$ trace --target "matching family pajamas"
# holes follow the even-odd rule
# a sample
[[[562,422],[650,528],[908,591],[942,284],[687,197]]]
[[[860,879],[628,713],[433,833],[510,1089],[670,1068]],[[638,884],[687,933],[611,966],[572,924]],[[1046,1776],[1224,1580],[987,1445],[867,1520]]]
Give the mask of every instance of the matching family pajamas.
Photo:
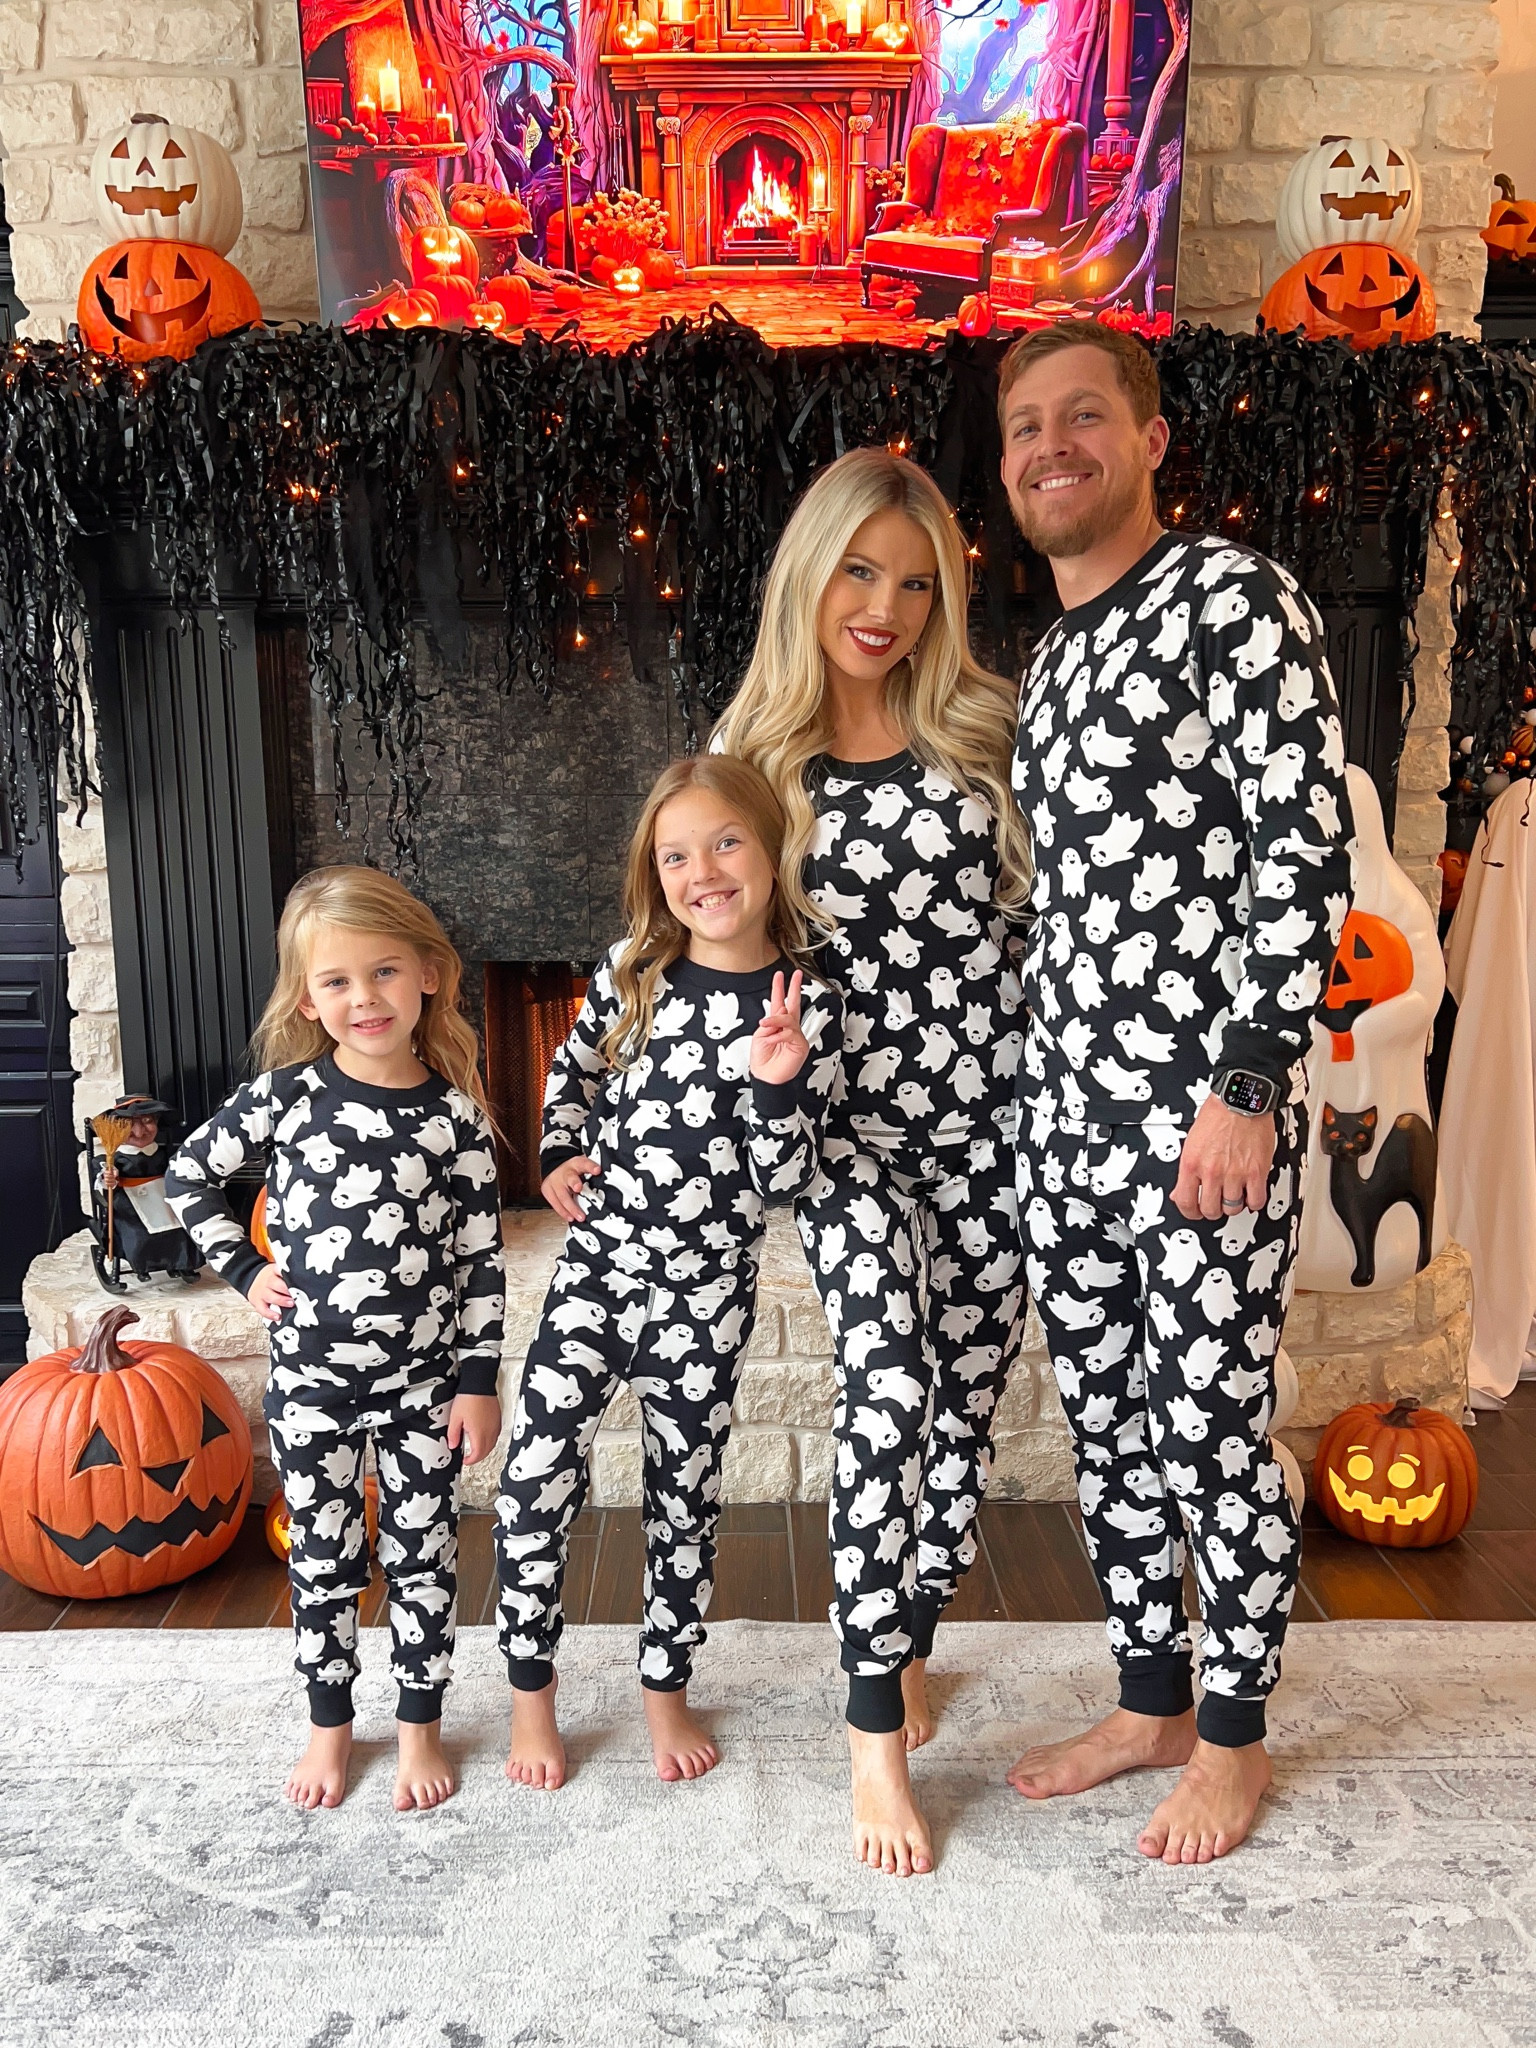
[[[994,901],[999,879],[994,817],[987,804],[906,753],[877,763],[814,763],[810,792],[819,820],[804,880],[813,899],[838,922],[826,958],[846,997],[843,1077],[828,1120],[822,1170],[797,1205],[798,1223],[836,1347],[835,1455],[829,1516],[836,1593],[831,1612],[849,1682],[849,1722],[878,1733],[902,1727],[901,1668],[930,1651],[936,1622],[976,1554],[975,1518],[990,1475],[992,1418],[1022,1337],[1023,1289],[1013,1168],[1014,1084],[1022,1033],[1015,935]]]
[[[1187,1710],[1193,1690],[1180,1584],[1187,1527],[1203,1614],[1201,1735],[1232,1747],[1261,1739],[1299,1566],[1299,1527],[1269,1442],[1274,1360],[1292,1283],[1306,1142],[1305,1069],[1311,1022],[1350,902],[1352,841],[1342,733],[1318,615],[1287,572],[1243,547],[1167,534],[1106,593],[1060,618],[1041,641],[1024,682],[1014,783],[1035,840],[1035,923],[1022,977],[1032,1013],[1020,1070],[1019,1184],[1025,1265],[1074,1435],[1085,1536],[1103,1595],[1126,1708],[1162,1716]],[[1279,1082],[1278,1141],[1263,1211],[1189,1222],[1171,1204],[1185,1138],[1215,1074],[1233,1066]]]
[[[267,1171],[267,1227],[273,1258],[293,1297],[272,1328],[270,1374],[263,1409],[291,1527],[290,1571],[297,1656],[316,1725],[339,1725],[352,1719],[351,1686],[357,1672],[357,1607],[371,1575],[363,1477],[365,1447],[374,1445],[378,1490],[378,1558],[389,1585],[392,1663],[402,1721],[434,1722],[450,1674],[455,1628],[459,1453],[447,1444],[448,1413],[456,1393],[495,1394],[504,1321],[501,1234],[494,1145],[478,1105],[435,1074],[415,1089],[383,1089],[352,1080],[327,1057],[261,1075],[184,1142],[167,1175],[167,1201],[213,1270],[244,1294],[267,1265],[236,1222],[220,1190],[234,1173],[257,1164]]]
[[[611,954],[595,972],[573,1032],[556,1057],[546,1092],[541,1162],[546,1174],[566,1159],[589,1155],[600,1169],[579,1195],[585,1221],[570,1228],[527,1359],[497,1505],[500,1639],[514,1688],[541,1691],[549,1682],[563,1623],[561,1597],[569,1530],[586,1497],[589,1452],[603,1414],[621,1383],[632,1387],[641,1414],[645,1574],[639,1668],[643,1685],[662,1692],[686,1687],[711,1596],[722,1464],[740,1364],[753,1324],[766,1204],[792,1200],[818,1169],[823,1121],[841,1070],[842,1004],[836,990],[805,979],[800,1023],[811,1050],[794,1081],[770,1085],[749,1074],[751,1039],[767,1008],[775,970],[723,974],[679,959],[658,980],[650,1041],[629,1069],[609,1068],[600,1046],[620,1014]]]

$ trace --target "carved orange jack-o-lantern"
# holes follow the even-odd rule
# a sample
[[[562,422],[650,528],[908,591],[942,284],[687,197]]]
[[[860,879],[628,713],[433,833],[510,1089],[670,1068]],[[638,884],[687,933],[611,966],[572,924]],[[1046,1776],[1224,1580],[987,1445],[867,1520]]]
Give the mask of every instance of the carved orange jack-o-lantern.
[[[237,1535],[252,1489],[250,1432],[235,1396],[214,1370],[192,1352],[167,1343],[117,1340],[117,1332],[136,1319],[134,1310],[120,1305],[103,1312],[85,1346],[58,1351],[23,1366],[0,1389],[0,1568],[32,1589],[61,1598],[99,1598],[141,1593],[182,1580],[220,1557]]]
[[[614,42],[619,49],[630,55],[647,53],[657,50],[659,42],[659,31],[655,22],[641,17],[632,4],[622,14],[614,32]]]
[[[279,1490],[269,1501],[264,1517],[264,1533],[269,1547],[275,1556],[286,1561],[293,1547],[290,1514],[283,1494]],[[378,1531],[378,1484],[375,1475],[369,1473],[364,1480],[364,1497],[365,1517],[370,1547],[376,1546]]]
[[[462,276],[472,286],[478,284],[480,273],[479,256],[473,239],[466,230],[448,223],[421,228],[412,239],[410,261],[413,284],[436,290],[447,277]]]
[[[1487,225],[1481,232],[1481,238],[1489,250],[1491,260],[1523,262],[1536,260],[1536,201],[1522,201],[1517,198],[1513,180],[1505,174],[1499,174],[1495,180],[1501,196],[1492,204]]]
[[[609,281],[614,292],[622,296],[636,297],[644,293],[646,282],[644,272],[639,263],[615,266]]]
[[[189,356],[206,340],[261,321],[261,309],[252,288],[241,273],[212,250],[188,244],[150,241],[123,241],[105,250],[87,266],[80,288],[76,319],[90,347],[134,361]]]
[[[1261,304],[1260,319],[1265,326],[1285,333],[1301,327],[1309,338],[1344,338],[1357,348],[1375,347],[1395,337],[1408,341],[1432,338],[1437,311],[1430,283],[1414,261],[1399,251],[1367,242],[1314,250],[1281,275]]]
[[[1406,992],[1412,986],[1414,967],[1411,946],[1400,928],[1371,913],[1351,909],[1346,918],[1317,1017],[1333,1036],[1332,1061],[1348,1061],[1354,1057],[1353,1025],[1367,1009]]]
[[[1475,1452],[1464,1430],[1449,1417],[1408,1397],[1397,1403],[1363,1403],[1346,1410],[1325,1428],[1314,1464],[1314,1492],[1319,1506],[1333,1525],[1358,1540],[1384,1547],[1430,1547],[1451,1541],[1466,1524],[1476,1504],[1479,1474]]]
[[[91,187],[97,214],[111,238],[191,242],[225,256],[241,234],[243,203],[239,176],[228,152],[212,137],[157,115],[138,114],[103,139],[92,156]]]

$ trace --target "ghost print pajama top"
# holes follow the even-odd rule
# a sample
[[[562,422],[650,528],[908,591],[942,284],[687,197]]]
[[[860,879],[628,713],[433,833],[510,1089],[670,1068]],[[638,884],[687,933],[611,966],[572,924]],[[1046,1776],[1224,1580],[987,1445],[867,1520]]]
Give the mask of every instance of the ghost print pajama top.
[[[299,1671],[308,1683],[312,1718],[330,1726],[350,1719],[359,1599],[370,1576],[364,1489],[364,1449],[374,1443],[378,1483],[378,1557],[389,1583],[393,1662],[402,1719],[436,1720],[454,1642],[459,1453],[446,1444],[448,1413],[456,1392],[495,1394],[504,1322],[501,1229],[493,1139],[480,1107],[436,1074],[411,1090],[385,1089],[354,1081],[329,1056],[269,1072],[242,1088],[180,1147],[167,1176],[167,1201],[214,1271],[245,1294],[266,1265],[235,1219],[221,1189],[241,1168],[265,1167],[271,1253],[294,1299],[272,1327],[265,1411],[273,1456],[291,1518],[290,1568]]]
[[[846,994],[844,1077],[829,1118],[823,1172],[797,1206],[798,1222],[836,1347],[837,1398],[830,1526],[836,1596],[832,1607],[854,1724],[878,1733],[901,1727],[900,1669],[931,1649],[935,1623],[976,1554],[975,1519],[990,1474],[992,1418],[1022,1337],[1023,1293],[1013,1169],[1014,1083],[1022,1036],[1017,930],[995,903],[1000,874],[992,809],[908,752],[887,760],[856,765],[825,758],[811,766],[810,795],[819,820],[804,878],[811,896],[838,924],[821,957]]]
[[[1341,726],[1318,613],[1284,569],[1224,540],[1165,534],[1108,592],[1057,620],[1037,648],[1023,687],[1014,784],[1034,835],[1036,913],[1023,975],[1031,1016],[1020,1069],[1019,1191],[1027,1273],[1074,1436],[1085,1538],[1099,1580],[1127,1708],[1161,1715],[1191,1705],[1190,1639],[1179,1594],[1187,1528],[1203,1615],[1201,1734],[1231,1746],[1261,1739],[1297,1574],[1298,1528],[1269,1439],[1274,1357],[1292,1284],[1306,1147],[1305,1064],[1315,1010],[1350,901],[1352,833]],[[1185,1136],[1216,1072],[1232,1065],[1278,1082],[1277,1145],[1263,1210],[1190,1222],[1171,1203]]]
[[[836,990],[807,976],[802,987],[801,1027],[811,1047],[798,1075],[786,1084],[767,1084],[749,1074],[751,1042],[783,963],[751,974],[723,974],[680,959],[660,977],[649,1044],[627,1071],[609,1067],[601,1044],[620,1013],[611,955],[596,970],[572,1034],[556,1057],[546,1090],[542,1160],[546,1174],[564,1160],[586,1154],[599,1166],[579,1196],[585,1220],[570,1227],[525,1367],[497,1506],[500,1640],[515,1688],[544,1689],[563,1627],[561,1596],[569,1530],[585,1499],[590,1449],[603,1414],[621,1383],[632,1387],[641,1413],[645,1571],[639,1665],[642,1684],[659,1691],[686,1687],[711,1596],[722,1462],[741,1359],[752,1328],[766,1207],[799,1195],[819,1169],[823,1121],[841,1073],[842,1001]]]

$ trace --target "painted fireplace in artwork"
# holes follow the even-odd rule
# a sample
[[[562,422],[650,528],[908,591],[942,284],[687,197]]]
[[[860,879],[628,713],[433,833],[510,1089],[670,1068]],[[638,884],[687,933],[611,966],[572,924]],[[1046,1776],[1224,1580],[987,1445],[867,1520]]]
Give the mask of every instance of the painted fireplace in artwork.
[[[750,322],[791,292],[803,324],[821,303],[832,335],[856,308],[871,337],[920,341],[972,294],[990,292],[998,324],[1028,325],[1079,309],[1154,333],[1172,325],[1191,0],[522,0],[300,0],[319,273],[328,317],[352,323],[484,325],[509,335],[549,313],[606,345],[717,301]],[[431,303],[445,233],[465,282]]]

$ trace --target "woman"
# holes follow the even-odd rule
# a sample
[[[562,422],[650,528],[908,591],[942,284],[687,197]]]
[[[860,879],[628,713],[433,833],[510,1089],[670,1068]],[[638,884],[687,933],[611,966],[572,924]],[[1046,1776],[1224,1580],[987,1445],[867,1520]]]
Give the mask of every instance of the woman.
[[[838,1400],[830,1530],[837,1595],[832,1611],[848,1676],[856,1855],[901,1875],[932,1868],[931,1836],[911,1793],[906,1754],[931,1732],[922,1676],[938,1618],[975,1554],[974,1522],[989,1472],[991,1419],[1021,1338],[1023,1305],[1012,1160],[1013,1086],[1021,1039],[1014,925],[1028,889],[1028,843],[1009,786],[1017,691],[976,664],[967,646],[967,560],[950,507],[922,469],[877,449],[849,453],[813,483],[786,526],[769,573],[755,655],[714,743],[758,766],[779,794],[790,821],[784,862],[801,859],[807,891],[831,931],[824,963],[846,995],[845,1086],[830,1114],[821,1175],[797,1206],[798,1221],[837,1349]]]

